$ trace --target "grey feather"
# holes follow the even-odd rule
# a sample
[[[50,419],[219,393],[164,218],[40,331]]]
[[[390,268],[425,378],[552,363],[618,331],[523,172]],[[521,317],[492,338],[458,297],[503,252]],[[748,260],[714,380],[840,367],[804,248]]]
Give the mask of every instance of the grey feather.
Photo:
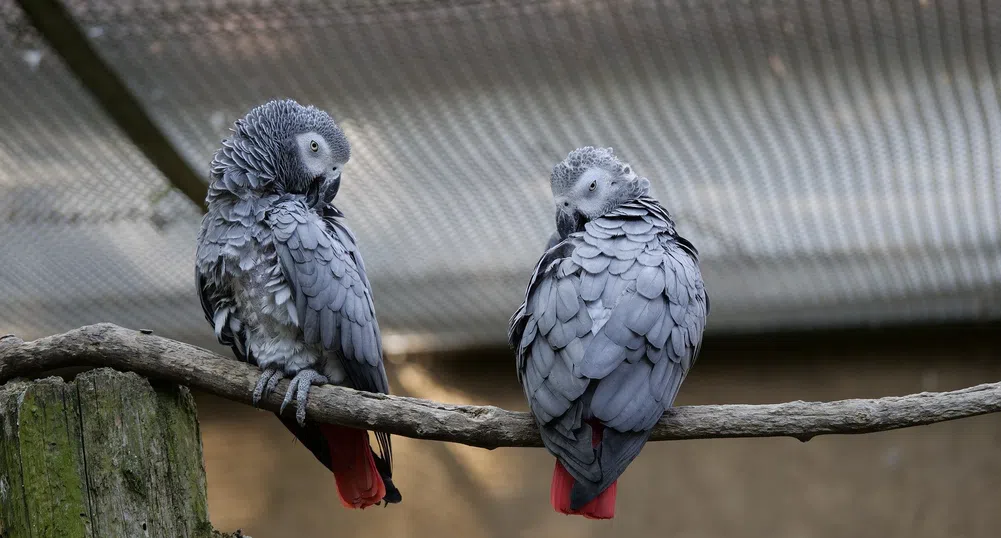
[[[590,383],[589,379],[574,375],[562,360],[555,361],[553,367],[546,380],[549,387],[557,394],[561,395],[569,401],[574,401],[582,395]]]
[[[579,295],[573,280],[569,277],[559,281],[557,285],[557,299],[556,312],[558,320],[564,323],[575,317],[578,311]]]
[[[324,308],[320,314],[321,333],[323,336],[323,346],[328,349],[332,349],[334,341],[337,339],[337,324],[334,310],[331,308]]]
[[[574,319],[569,322],[571,324],[576,326],[576,335],[578,340],[588,335],[593,329],[594,323],[589,311],[587,309],[583,299],[580,299],[580,304],[577,315]]]
[[[655,323],[646,334],[646,340],[654,349],[662,349],[670,336],[672,328],[672,324],[662,322],[660,323]]]
[[[601,379],[608,375],[626,356],[626,347],[617,344],[608,337],[603,329],[595,334],[586,349],[583,357],[575,364],[576,370],[579,374],[592,379]]]
[[[624,301],[619,308],[627,309],[631,314],[627,321],[627,326],[635,333],[639,335],[647,335],[654,325],[659,323],[663,323],[666,307],[666,300],[662,297],[657,297],[650,299],[646,299],[637,293],[631,297],[628,301]]]
[[[621,364],[607,376],[598,382],[591,403],[591,410],[595,417],[605,422],[615,419],[626,407],[631,400],[642,399],[642,395],[649,392],[649,379],[651,372],[650,366],[644,363]]]
[[[649,214],[648,210],[640,206],[629,204],[624,204],[615,209],[611,214],[617,215],[621,215],[633,217],[643,217],[643,220],[649,220]]]
[[[553,390],[550,385],[544,382],[538,388],[535,393],[535,403],[553,417],[561,416],[570,406],[570,400]]]
[[[309,210],[299,201],[285,201],[275,205],[270,214],[269,223],[284,232],[275,234],[274,246],[281,262],[283,276],[293,289],[302,290],[307,300],[296,299],[297,319],[302,320],[304,337],[306,344],[321,344],[333,341],[335,335],[325,332],[339,332],[340,346],[326,349],[341,352],[343,366],[353,382],[360,383],[355,388],[372,392],[388,392],[388,381],[361,369],[376,367],[382,358],[381,342],[370,293],[360,287],[361,295],[342,289],[348,284],[335,276],[339,272],[352,280],[361,280],[354,245],[334,243],[322,220],[308,215]],[[343,318],[338,331],[333,324],[319,322],[322,311],[327,309]],[[282,228],[280,216],[292,216],[297,223],[294,229],[288,226]],[[317,249],[330,251],[327,263],[317,254]],[[372,386],[367,382],[374,379],[376,384]],[[298,263],[297,258],[307,260]],[[300,245],[294,250],[291,245]]]
[[[595,301],[600,297],[609,276],[608,271],[603,271],[596,274],[585,272],[581,274],[580,297],[585,301]]]
[[[577,338],[576,327],[570,324],[559,322],[561,323],[556,323],[547,336],[547,340],[553,348],[558,349],[565,347],[572,341]]]
[[[631,268],[635,262],[633,258],[619,259],[615,258],[610,261],[607,271],[610,275],[621,275]]]
[[[638,382],[634,397],[630,398],[622,410],[612,419],[604,423],[610,430],[623,432],[630,431],[640,431],[653,425],[647,425],[651,409],[657,408],[662,415],[665,408],[660,401],[652,397],[650,386],[650,370],[649,364],[640,361],[636,366],[645,368],[645,373]]]
[[[597,273],[605,270],[608,266],[610,262],[610,258],[603,256],[599,256],[594,258],[582,258],[579,264],[589,273]]]
[[[651,231],[653,227],[653,224],[647,220],[641,219],[634,219],[623,222],[621,229],[627,234],[645,234]]]
[[[627,300],[615,307],[601,330],[612,342],[620,346],[626,346],[635,340],[639,340],[639,335],[632,331],[629,327],[629,319],[635,314],[629,307],[631,302]]]
[[[583,406],[581,402],[577,402],[572,405],[570,409],[562,415],[559,419],[552,422],[551,425],[560,435],[573,441],[577,441],[577,436],[576,431],[579,430],[581,423]]]
[[[557,429],[547,425],[540,427],[544,444],[551,452],[555,453],[560,460],[572,475],[588,482],[594,482],[601,479],[602,473],[599,461],[591,447],[591,427],[584,422],[579,428],[577,434],[572,438],[560,435]]]
[[[606,216],[593,220],[589,224],[605,230],[609,232],[615,232],[615,235],[622,235],[622,220],[615,218]]]
[[[537,320],[539,329],[543,334],[548,335],[556,324],[558,320],[556,309],[556,305],[554,300],[556,296],[554,290],[550,287],[548,296],[540,298],[540,302],[541,314]]]
[[[661,296],[665,288],[665,279],[663,270],[658,266],[645,266],[640,271],[636,278],[637,292],[644,297],[650,299]]]
[[[528,348],[535,339],[537,332],[537,322],[533,319],[528,319],[526,325],[525,329],[518,344],[517,344],[519,348]]]
[[[556,358],[556,354],[549,343],[543,339],[539,339],[534,342],[532,346],[532,357],[533,361],[542,373],[546,377],[552,369]]]
[[[600,466],[602,474],[600,480],[587,480],[585,476],[580,476],[574,485],[571,494],[571,509],[579,509],[595,498],[624,472],[626,468],[637,456],[647,440],[652,430],[648,430],[641,432],[618,432],[609,428],[603,434],[601,449]]]
[[[599,248],[585,243],[574,249],[572,260],[579,265],[581,263],[577,260],[581,258],[593,258],[598,256],[603,252]]]
[[[579,338],[572,341],[566,346],[559,350],[556,355],[564,364],[569,371],[574,372],[574,376],[580,376],[580,374],[576,372],[576,368],[575,364],[584,353],[584,346],[581,339]]]
[[[198,238],[196,272],[206,314],[219,312],[230,329],[220,335],[220,341],[230,342],[238,356],[264,367],[279,367],[292,376],[301,368],[344,372],[338,382],[369,392],[389,392],[382,360],[381,339],[365,269],[353,237],[341,221],[343,215],[332,205],[333,195],[313,196],[350,157],[350,147],[343,133],[325,112],[287,100],[273,101],[256,108],[235,123],[232,136],[223,141],[211,164],[208,206]],[[385,459],[391,464],[391,449],[388,435],[376,434]],[[296,145],[299,138],[318,145],[312,152]],[[306,445],[311,438],[300,437]]]
[[[614,307],[623,295],[630,287],[635,285],[635,283],[621,278],[608,278],[600,299],[606,307]]]
[[[681,366],[670,360],[658,360],[653,368],[650,381],[650,386],[652,390],[652,394],[658,402],[662,400],[664,393],[664,388],[670,384],[669,380],[674,375],[676,370],[680,370]]]
[[[673,401],[700,345],[708,304],[693,245],[677,235],[667,211],[646,194],[649,181],[631,175],[636,194],[569,233],[564,224],[560,242],[552,242],[532,273],[523,303],[511,318],[508,340],[516,347],[518,373],[547,447],[576,480],[571,501],[576,506],[585,503],[614,481],[642,448],[654,424]],[[628,167],[615,160],[610,151],[583,147],[554,169],[552,179],[554,195],[566,192],[589,165],[624,174]],[[600,445],[592,448],[589,419],[606,424]]]
[[[680,390],[681,384],[685,377],[685,373],[687,370],[683,367],[676,367],[670,376],[667,377],[663,391],[661,401],[665,407],[672,406]]]
[[[528,361],[524,370],[525,380],[524,382],[530,390],[532,394],[544,383],[546,374],[548,376],[548,371],[551,367],[552,363],[550,363],[544,373],[539,369],[545,367],[537,361]]]

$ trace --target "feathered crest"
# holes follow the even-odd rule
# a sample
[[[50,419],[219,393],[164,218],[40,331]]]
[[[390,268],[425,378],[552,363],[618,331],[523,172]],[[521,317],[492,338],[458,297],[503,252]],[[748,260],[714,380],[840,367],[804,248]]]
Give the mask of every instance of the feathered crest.
[[[597,167],[602,167],[617,175],[629,174],[630,168],[628,164],[621,161],[615,156],[611,147],[601,148],[590,146],[586,146],[571,151],[566,158],[554,167],[551,176],[551,183],[555,191],[561,191],[570,188],[586,170]]]
[[[264,189],[277,180],[292,182],[310,179],[299,177],[302,173],[298,155],[293,149],[292,140],[295,135],[307,132],[315,132],[325,139],[339,162],[347,162],[350,156],[350,146],[345,136],[329,114],[313,106],[304,106],[291,99],[282,99],[267,102],[252,109],[242,118],[235,121],[232,130],[232,136],[223,140],[220,149],[215,153],[211,166],[212,190],[237,192],[241,189]]]

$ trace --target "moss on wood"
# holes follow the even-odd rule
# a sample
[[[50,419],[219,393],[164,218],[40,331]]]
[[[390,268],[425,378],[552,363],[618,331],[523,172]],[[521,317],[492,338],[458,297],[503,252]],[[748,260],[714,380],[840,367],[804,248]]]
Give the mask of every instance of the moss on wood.
[[[153,387],[147,380],[135,374],[101,369],[81,374],[71,384],[54,377],[30,383],[16,382],[0,387],[0,534],[4,538],[92,538],[105,537],[198,538],[210,536],[201,445],[193,398],[186,388],[169,385]]]

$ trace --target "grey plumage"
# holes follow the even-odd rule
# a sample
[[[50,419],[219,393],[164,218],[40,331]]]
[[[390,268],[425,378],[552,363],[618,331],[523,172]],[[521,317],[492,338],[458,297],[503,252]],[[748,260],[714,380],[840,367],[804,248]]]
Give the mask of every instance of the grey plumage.
[[[532,274],[523,304],[510,319],[509,341],[516,349],[518,374],[546,446],[576,480],[570,500],[573,510],[583,506],[616,480],[638,453],[666,408],[672,405],[681,383],[697,357],[709,309],[709,301],[699,268],[697,249],[678,234],[668,212],[648,194],[649,180],[636,176],[629,165],[617,160],[610,149],[586,147],[576,150],[552,170],[551,182],[557,209],[557,231]],[[592,449],[590,419],[605,425],[601,443]]]
[[[292,378],[284,403],[297,400],[296,422],[282,421],[302,440],[323,441],[305,420],[305,399],[310,384],[332,382],[371,392],[388,393],[388,380],[383,366],[381,337],[365,267],[353,236],[342,220],[344,216],[332,203],[339,187],[342,168],[351,155],[348,141],[329,114],[287,99],[261,104],[235,123],[232,136],[223,141],[212,162],[208,206],[198,237],[196,279],[203,308],[221,343],[231,346],[237,358],[257,365],[265,371],[254,395],[255,402],[270,390],[282,376]],[[377,433],[383,458],[378,462],[387,488],[387,502],[399,496],[391,482],[391,445],[389,435]],[[323,449],[306,445],[323,461]]]

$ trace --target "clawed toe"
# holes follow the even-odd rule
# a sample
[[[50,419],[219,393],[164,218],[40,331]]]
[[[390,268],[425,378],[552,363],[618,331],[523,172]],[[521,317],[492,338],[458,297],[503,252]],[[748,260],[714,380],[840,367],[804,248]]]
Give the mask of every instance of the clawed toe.
[[[261,399],[271,393],[277,384],[282,378],[281,371],[276,368],[267,368],[262,373],[258,380],[252,396],[252,404],[257,407]]]
[[[305,426],[306,406],[309,392],[311,385],[328,383],[328,379],[324,376],[313,370],[302,370],[291,380],[279,412],[284,412],[286,406],[291,402],[293,398],[296,400],[296,419],[300,426]]]

